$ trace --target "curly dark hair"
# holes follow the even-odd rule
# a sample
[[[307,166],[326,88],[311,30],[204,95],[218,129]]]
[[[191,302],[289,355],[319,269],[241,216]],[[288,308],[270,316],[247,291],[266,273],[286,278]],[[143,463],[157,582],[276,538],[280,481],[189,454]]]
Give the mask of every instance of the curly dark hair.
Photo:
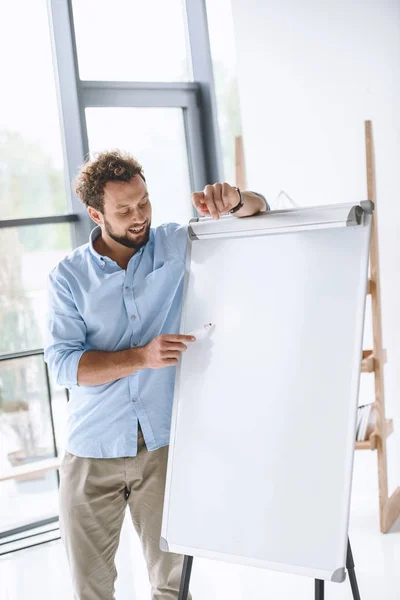
[[[91,206],[100,212],[104,214],[104,188],[107,183],[111,181],[129,182],[135,175],[140,175],[145,182],[142,166],[132,155],[127,152],[118,150],[111,150],[97,153],[94,159],[86,162],[81,168],[73,183],[74,190],[79,198],[87,207]]]

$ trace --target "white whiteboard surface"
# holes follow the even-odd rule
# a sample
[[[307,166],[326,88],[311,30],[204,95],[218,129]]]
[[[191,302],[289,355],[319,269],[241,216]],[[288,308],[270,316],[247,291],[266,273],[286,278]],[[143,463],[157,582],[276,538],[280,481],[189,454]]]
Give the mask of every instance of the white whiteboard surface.
[[[190,229],[200,237],[189,241],[181,333],[187,333],[211,321],[216,325],[209,337],[191,345],[183,355],[177,370],[161,541],[162,550],[296,573],[339,582],[344,580],[355,434],[368,263],[371,214],[363,213],[361,225],[346,225],[346,217],[353,204],[340,205],[341,219],[336,207],[281,211],[244,219],[201,220]],[[295,215],[296,226],[282,231],[282,223],[291,224]]]

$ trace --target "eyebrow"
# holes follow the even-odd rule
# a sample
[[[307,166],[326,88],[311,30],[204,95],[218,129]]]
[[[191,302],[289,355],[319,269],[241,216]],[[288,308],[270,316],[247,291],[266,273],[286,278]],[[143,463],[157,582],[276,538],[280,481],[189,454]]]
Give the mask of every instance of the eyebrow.
[[[126,204],[124,205],[116,205],[116,209],[126,208],[130,207],[130,205],[126,205]],[[141,198],[139,202],[148,197],[149,195],[147,191],[146,194]]]

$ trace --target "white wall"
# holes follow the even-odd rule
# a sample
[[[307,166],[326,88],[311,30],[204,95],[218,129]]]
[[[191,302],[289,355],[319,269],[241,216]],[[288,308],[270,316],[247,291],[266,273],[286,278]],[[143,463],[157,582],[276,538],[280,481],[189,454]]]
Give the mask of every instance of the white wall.
[[[381,268],[384,343],[388,352],[388,363],[385,369],[387,414],[398,418],[395,424],[397,435],[389,438],[390,466],[390,488],[400,484],[400,413],[399,409],[400,385],[400,149],[400,3],[396,0],[247,0],[232,0],[235,29],[239,85],[248,187],[265,193],[272,202],[283,188],[299,205],[359,201],[367,197],[364,141],[364,120],[372,119],[375,141]],[[362,400],[371,400],[372,378],[363,375]],[[366,341],[370,343],[371,335],[367,330]]]

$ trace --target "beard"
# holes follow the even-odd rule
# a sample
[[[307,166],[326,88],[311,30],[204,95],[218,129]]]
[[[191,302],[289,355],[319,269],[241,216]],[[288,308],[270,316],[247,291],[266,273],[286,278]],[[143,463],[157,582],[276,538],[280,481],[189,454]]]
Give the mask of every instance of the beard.
[[[125,235],[119,235],[114,233],[108,221],[104,218],[104,225],[105,231],[109,237],[118,243],[128,248],[138,250],[144,246],[149,241],[150,233],[150,222],[146,222],[145,228],[142,233],[135,235],[134,233],[127,231]]]

